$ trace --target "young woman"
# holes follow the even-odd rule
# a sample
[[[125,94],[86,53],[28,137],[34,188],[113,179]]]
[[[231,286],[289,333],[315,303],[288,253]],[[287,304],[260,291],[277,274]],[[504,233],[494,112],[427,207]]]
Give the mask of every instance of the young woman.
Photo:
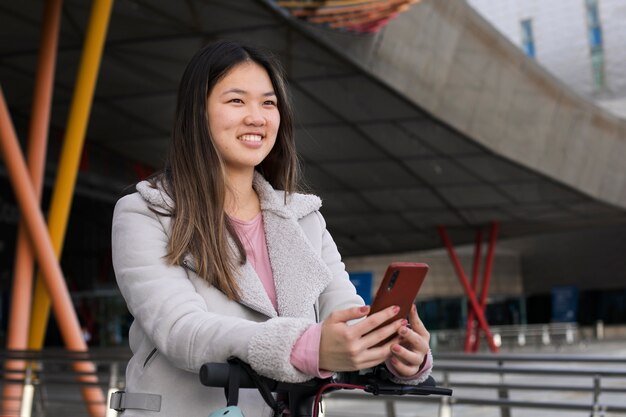
[[[225,406],[223,390],[201,386],[197,375],[203,362],[225,362],[231,355],[240,358],[260,374],[283,381],[297,382],[339,371],[363,369],[385,362],[398,378],[411,384],[425,380],[433,364],[428,347],[429,335],[413,309],[409,323],[402,319],[375,330],[379,325],[396,314],[395,306],[369,316],[369,309],[355,292],[319,209],[322,201],[316,196],[297,193],[297,160],[293,138],[292,114],[282,73],[268,53],[232,42],[220,41],[200,50],[188,64],[181,81],[169,155],[163,171],[136,185],[137,191],[118,200],[113,219],[113,262],[119,287],[134,318],[129,337],[133,357],[128,364],[122,416],[171,416],[204,417],[212,410]],[[269,415],[269,409],[255,390],[243,390],[238,404],[247,416]],[[392,334],[396,337],[381,346],[376,345]]]

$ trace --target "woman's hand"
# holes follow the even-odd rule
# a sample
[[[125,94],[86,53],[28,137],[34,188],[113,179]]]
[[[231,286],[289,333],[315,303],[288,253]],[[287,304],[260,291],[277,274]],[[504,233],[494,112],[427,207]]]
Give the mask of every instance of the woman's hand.
[[[386,360],[390,355],[391,347],[398,344],[401,340],[399,335],[377,347],[378,343],[399,332],[402,328],[406,328],[407,320],[399,319],[378,329],[377,327],[397,314],[400,309],[396,306],[389,307],[366,318],[353,325],[348,325],[347,322],[365,317],[369,311],[369,306],[363,306],[332,312],[322,324],[319,357],[319,368],[330,371],[350,371],[363,369],[375,366]]]
[[[390,360],[395,372],[403,377],[411,377],[418,373],[422,364],[424,363],[429,351],[429,345],[430,335],[424,326],[417,313],[416,306],[413,304],[409,316],[410,327],[404,326],[398,330],[399,341],[392,344],[391,348],[392,356]]]

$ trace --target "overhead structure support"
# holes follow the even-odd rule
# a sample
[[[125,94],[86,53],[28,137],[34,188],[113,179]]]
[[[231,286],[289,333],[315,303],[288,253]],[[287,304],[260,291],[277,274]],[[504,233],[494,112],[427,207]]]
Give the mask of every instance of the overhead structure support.
[[[482,238],[482,232],[479,228],[476,233],[474,256],[472,274],[471,289],[475,295],[477,291],[478,278],[480,269]],[[475,328],[476,323],[474,312],[470,305],[468,305],[468,310],[466,325],[466,331],[464,347],[464,351],[468,352],[472,351],[475,344],[476,335]]]
[[[68,289],[49,237],[43,215],[39,207],[38,200],[31,184],[26,166],[1,88],[0,89],[0,150],[9,174],[10,179],[36,258],[52,300],[52,305],[59,329],[67,349],[82,352],[87,351],[87,346],[83,338],[78,319],[71,300]],[[96,386],[86,386],[81,390],[91,417],[102,417],[105,412],[105,401],[102,390]],[[79,381],[92,384],[97,382],[94,363],[83,361],[74,363],[73,367],[78,374]]]
[[[94,93],[109,21],[113,0],[95,0],[93,4],[80,63],[77,80],[70,108],[67,128],[59,163],[59,168],[50,204],[48,229],[55,253],[59,258],[62,251],[71,205]],[[50,308],[50,298],[41,277],[37,278],[35,290],[29,339],[29,348],[36,350],[43,346]]]
[[[495,343],[482,309],[476,298],[476,296],[470,285],[459,259],[455,252],[451,241],[444,226],[438,226],[437,228],[441,238],[447,250],[456,272],[460,282],[464,289],[469,301],[470,305],[479,324],[485,335],[489,347],[492,352],[498,352],[499,348]]]
[[[34,92],[29,131],[27,157],[30,178],[37,200],[41,199],[50,115],[59,32],[61,17],[62,0],[47,0],[44,5],[38,65],[34,88]],[[28,346],[28,333],[30,318],[34,264],[33,254],[24,221],[20,221],[18,229],[12,291],[7,334],[7,350],[25,350]],[[23,385],[17,383],[13,384],[4,384],[3,391],[2,414],[12,414],[19,411]],[[26,361],[8,360],[4,365],[10,376],[15,372],[26,372]]]
[[[480,307],[483,313],[486,311],[487,299],[493,267],[495,255],[495,249],[496,241],[499,229],[499,223],[493,222],[490,228],[488,252],[485,261],[485,267],[483,273],[483,278],[480,297]],[[480,327],[472,326],[475,330],[474,344],[472,348],[472,352],[477,352],[480,344]]]

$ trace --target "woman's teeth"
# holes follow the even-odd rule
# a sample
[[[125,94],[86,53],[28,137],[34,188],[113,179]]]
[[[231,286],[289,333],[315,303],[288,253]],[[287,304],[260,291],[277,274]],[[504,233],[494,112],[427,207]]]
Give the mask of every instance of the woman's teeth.
[[[243,141],[254,142],[258,142],[262,140],[262,136],[260,135],[243,135],[238,138]]]

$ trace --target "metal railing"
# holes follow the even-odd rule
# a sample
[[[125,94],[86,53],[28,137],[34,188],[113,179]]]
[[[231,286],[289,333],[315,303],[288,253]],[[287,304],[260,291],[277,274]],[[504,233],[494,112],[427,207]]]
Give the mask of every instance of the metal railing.
[[[327,396],[327,417],[333,417],[335,406],[345,399],[356,399],[360,402],[379,402],[385,406],[384,414],[389,417],[396,416],[396,408],[408,403],[421,407],[428,405],[437,409],[430,414],[451,417],[454,411],[467,416],[469,409],[480,405],[482,416],[493,415],[509,417],[512,409],[528,409],[584,412],[593,417],[607,414],[626,415],[626,357],[541,354],[480,354],[436,353],[433,374],[439,385],[450,387],[455,391],[453,397],[379,397],[347,391],[338,391]],[[3,411],[2,416],[43,417],[70,416],[77,417],[89,415],[80,394],[80,389],[85,386],[97,386],[110,393],[123,387],[123,371],[131,353],[121,349],[100,349],[86,353],[61,350],[29,351],[0,351],[0,358],[4,363],[1,380],[2,385],[15,384],[26,387],[23,398],[30,401],[22,401],[22,409]],[[78,380],[71,364],[77,361],[90,361],[96,365],[97,382],[87,383]],[[26,365],[22,371],[6,369],[6,365],[18,361]],[[487,406],[492,410],[492,415],[482,411]],[[117,415],[113,412],[107,416]]]
[[[109,394],[105,397],[108,404],[110,394],[123,387],[123,371],[131,353],[125,349],[102,349],[86,352],[75,352],[59,349],[49,349],[41,351],[0,351],[0,359],[3,363],[0,381],[2,393],[2,416],[38,417],[75,416],[90,416],[80,393],[84,387],[98,387]],[[89,362],[95,365],[96,372],[76,372],[71,365],[78,362]],[[95,377],[94,381],[79,380],[78,376],[87,376]],[[107,413],[107,417],[116,416],[117,412]],[[17,394],[10,387],[19,387]]]
[[[550,323],[546,324],[508,325],[490,327],[496,346],[508,349],[549,346],[558,346],[575,344],[581,340],[580,329],[576,323]],[[431,332],[431,346],[434,351],[463,351],[466,329],[451,329],[449,330],[440,330]],[[486,347],[486,343],[482,344]]]
[[[467,407],[481,406],[480,416],[499,415],[503,417],[510,417],[512,409],[533,409],[584,412],[593,417],[604,416],[608,413],[626,415],[626,357],[615,357],[579,355],[514,354],[436,354],[434,375],[439,384],[454,389],[454,395],[450,398],[421,398],[417,400],[410,398],[398,397],[391,401],[382,398],[361,396],[357,393],[339,392],[331,394],[327,401],[330,409],[334,402],[349,399],[363,401],[385,401],[386,416],[395,417],[395,405],[401,403],[438,402],[438,417],[448,417],[453,415],[453,410],[463,406],[463,416],[471,412]],[[484,410],[485,405],[492,409],[491,415]]]

